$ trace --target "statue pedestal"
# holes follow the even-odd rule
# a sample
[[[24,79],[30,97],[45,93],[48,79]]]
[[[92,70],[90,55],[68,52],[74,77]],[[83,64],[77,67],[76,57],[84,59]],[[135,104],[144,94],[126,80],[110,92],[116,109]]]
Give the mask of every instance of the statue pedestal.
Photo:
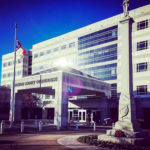
[[[99,134],[98,139],[102,141],[115,143],[125,145],[130,144],[139,146],[146,145],[150,140],[150,138],[148,137],[137,138],[125,137],[118,137],[112,136],[105,134],[101,135],[100,136]],[[112,130],[111,131],[112,133]]]

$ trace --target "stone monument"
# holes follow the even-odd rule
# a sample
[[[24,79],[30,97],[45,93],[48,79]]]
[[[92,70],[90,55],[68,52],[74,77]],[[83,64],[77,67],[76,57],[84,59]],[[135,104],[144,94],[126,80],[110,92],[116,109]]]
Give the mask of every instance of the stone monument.
[[[142,143],[146,136],[146,134],[142,132],[140,127],[136,120],[136,115],[135,100],[133,94],[133,87],[132,68],[132,43],[131,39],[132,33],[132,23],[135,21],[129,15],[129,10],[128,12],[129,4],[129,0],[124,0],[122,5],[123,7],[124,16],[120,21],[120,25],[119,23],[120,32],[119,30],[122,39],[121,44],[121,71],[120,69],[121,77],[120,82],[121,88],[121,92],[119,102],[119,113],[118,122],[115,123],[115,125],[112,130],[107,130],[107,131],[106,135],[99,135],[99,139],[103,141],[108,141],[116,143],[126,144],[128,143],[137,145]],[[120,131],[124,133],[124,137],[115,137],[116,131]]]

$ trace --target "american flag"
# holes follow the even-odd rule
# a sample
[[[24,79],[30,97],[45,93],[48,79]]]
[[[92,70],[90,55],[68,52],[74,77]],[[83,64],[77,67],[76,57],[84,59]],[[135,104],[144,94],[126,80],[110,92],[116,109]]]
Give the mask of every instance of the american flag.
[[[26,50],[23,49],[23,47],[19,41],[18,39],[16,42],[16,51],[20,51],[21,49],[21,52],[19,52],[23,55],[26,54]]]

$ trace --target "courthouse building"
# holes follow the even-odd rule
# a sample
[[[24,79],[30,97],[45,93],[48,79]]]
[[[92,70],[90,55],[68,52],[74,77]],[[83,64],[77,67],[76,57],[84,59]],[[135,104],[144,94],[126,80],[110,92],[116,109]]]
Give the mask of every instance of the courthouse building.
[[[120,94],[120,82],[120,70],[121,66],[120,62],[121,58],[120,54],[122,47],[122,36],[120,32],[122,28],[120,22],[123,17],[123,13],[76,30],[48,40],[33,45],[31,51],[30,49],[23,59],[20,59],[17,55],[16,74],[16,93],[24,94],[25,93],[34,93],[38,94],[43,103],[42,107],[32,108],[36,111],[28,116],[28,108],[24,106],[19,97],[17,95],[16,105],[20,105],[18,110],[16,106],[17,118],[34,118],[36,115],[39,118],[52,119],[58,125],[57,117],[63,118],[63,113],[67,116],[68,122],[77,120],[81,122],[90,122],[94,120],[98,123],[102,123],[106,117],[109,117],[116,121],[118,113],[118,102]],[[150,108],[150,48],[150,5],[147,5],[130,11],[129,14],[133,19],[132,27],[132,39],[128,39],[132,41],[132,60],[133,74],[133,88],[134,92],[133,94],[135,99],[138,119],[144,119],[148,124],[150,117],[149,118]],[[2,56],[2,77],[1,81],[2,85],[12,88],[13,74],[13,64],[14,54],[10,53]],[[64,90],[67,95],[59,92]],[[60,86],[62,90],[57,90]],[[59,100],[61,96],[62,100]]]

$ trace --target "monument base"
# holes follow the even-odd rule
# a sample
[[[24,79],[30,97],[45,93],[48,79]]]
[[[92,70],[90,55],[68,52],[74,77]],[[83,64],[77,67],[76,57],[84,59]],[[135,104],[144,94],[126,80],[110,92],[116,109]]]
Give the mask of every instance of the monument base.
[[[108,130],[107,129],[106,134],[102,135],[99,135],[98,138],[99,140],[109,142],[121,144],[126,144],[139,145],[137,146],[141,145],[141,146],[146,144],[147,146],[147,144],[150,139],[150,138],[147,132],[143,132],[140,127],[138,123],[135,121],[119,121],[117,122],[116,122],[114,127],[112,128],[114,129]],[[121,132],[120,135],[116,135],[119,134],[116,132]]]
[[[98,140],[102,141],[115,143],[120,144],[125,144],[123,145],[129,144],[139,146],[147,145],[148,141],[149,143],[150,138],[146,137],[147,138],[135,138],[121,137],[117,137],[104,134],[105,135],[100,135],[98,136]]]

